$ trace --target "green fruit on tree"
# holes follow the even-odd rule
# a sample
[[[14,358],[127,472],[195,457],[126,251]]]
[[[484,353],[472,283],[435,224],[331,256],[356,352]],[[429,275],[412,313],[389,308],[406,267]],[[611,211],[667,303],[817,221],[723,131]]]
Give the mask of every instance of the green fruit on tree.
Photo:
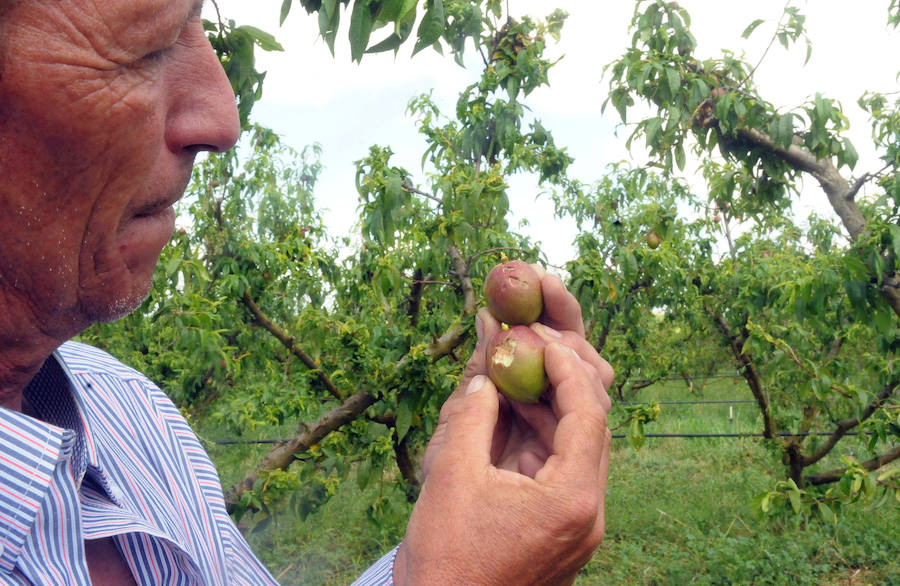
[[[654,231],[652,230],[647,234],[646,239],[648,246],[652,249],[656,249],[660,245],[661,239],[659,235]]]
[[[519,325],[506,330],[502,330],[493,336],[487,349],[488,375],[497,388],[508,398],[520,402],[535,403],[549,387],[549,381],[544,369],[544,340],[527,326]]]
[[[520,260],[515,260],[495,266],[489,273],[484,282],[484,292],[488,309],[500,321],[509,325],[525,325],[535,322],[541,314],[543,307],[540,278],[530,264]]]

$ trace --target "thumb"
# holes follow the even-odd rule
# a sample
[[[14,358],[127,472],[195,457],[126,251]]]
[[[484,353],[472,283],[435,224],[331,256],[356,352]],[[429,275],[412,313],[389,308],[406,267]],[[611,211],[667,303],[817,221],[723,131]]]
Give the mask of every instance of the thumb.
[[[475,375],[466,386],[457,390],[442,407],[437,428],[430,444],[425,464],[426,474],[454,473],[461,469],[478,469],[491,465],[491,450],[493,435],[499,412],[499,397],[494,385],[485,375]]]
[[[486,354],[487,346],[492,337],[501,329],[501,325],[486,307],[482,307],[477,313],[475,318],[477,337],[475,350],[467,365],[466,374],[470,376],[486,373],[486,363],[487,359]],[[464,379],[463,384],[467,384]]]

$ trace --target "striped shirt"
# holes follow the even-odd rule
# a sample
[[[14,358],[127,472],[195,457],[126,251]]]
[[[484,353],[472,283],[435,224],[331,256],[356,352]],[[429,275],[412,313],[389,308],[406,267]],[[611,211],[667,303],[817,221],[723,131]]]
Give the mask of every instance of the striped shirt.
[[[174,404],[148,379],[100,350],[71,341],[58,348],[23,393],[31,411],[38,419],[0,407],[0,584],[79,585],[90,584],[83,541],[112,536],[137,582],[144,585],[264,585],[277,583],[253,553],[226,511],[218,475],[202,446]],[[385,574],[384,565],[392,566],[394,550],[359,579],[362,584],[391,584],[390,568]]]

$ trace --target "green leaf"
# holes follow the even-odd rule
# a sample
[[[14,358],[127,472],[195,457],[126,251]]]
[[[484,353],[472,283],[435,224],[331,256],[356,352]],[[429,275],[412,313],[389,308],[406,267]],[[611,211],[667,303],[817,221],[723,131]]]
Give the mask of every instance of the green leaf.
[[[278,43],[273,35],[258,28],[248,25],[242,25],[236,29],[249,35],[259,47],[266,51],[284,51],[283,46],[279,43]]]
[[[756,19],[749,25],[745,29],[742,34],[742,38],[747,39],[755,30],[758,26],[765,22],[763,19]]]
[[[851,169],[855,168],[859,158],[858,153],[850,140],[846,137],[842,139],[843,150],[840,157],[841,162],[846,165]]]
[[[793,139],[793,113],[787,113],[782,115],[775,120],[770,128],[771,137],[776,147],[786,148],[789,147]]]
[[[384,22],[393,22],[397,20],[404,3],[404,0],[383,0],[377,16],[377,20]]]
[[[328,46],[331,53],[334,55],[334,44],[340,20],[340,11],[337,5],[337,0],[323,0],[318,13],[318,21],[320,33]]]
[[[386,212],[393,212],[396,208],[402,204],[403,197],[402,178],[400,174],[393,174],[388,177],[385,187],[384,204]]]
[[[679,170],[683,172],[686,162],[685,150],[682,143],[679,142],[675,147],[675,154],[676,164]]]
[[[661,128],[662,120],[658,117],[653,117],[655,118],[648,119],[645,124],[644,129],[646,140],[647,147],[654,147],[656,136]]]
[[[790,502],[793,510],[795,514],[799,514],[802,509],[802,503],[801,492],[797,488],[795,484],[792,489],[788,492]]]
[[[836,523],[837,519],[835,514],[827,504],[823,502],[817,503],[819,512],[823,519],[829,522]]]
[[[772,496],[771,493],[767,493],[763,495],[759,502],[759,507],[763,513],[769,513],[771,506],[771,500]]]
[[[280,12],[280,19],[279,24],[283,25],[284,22],[291,9],[292,0],[283,0]]]
[[[677,69],[671,68],[666,68],[666,74],[667,80],[671,96],[675,96],[680,88],[681,84],[681,77]]]
[[[430,4],[417,30],[417,41],[412,54],[415,55],[423,49],[432,45],[440,38],[444,31],[445,19],[443,4],[443,0],[430,0]]]
[[[777,34],[777,37],[780,43],[785,49],[789,49],[789,38],[787,34],[783,32]]]
[[[366,53],[375,53],[384,52],[392,50],[396,50],[408,39],[415,23],[411,20],[400,25],[399,32],[392,33],[383,40],[373,45],[366,50]]]
[[[166,263],[165,268],[165,272],[168,277],[172,277],[179,267],[181,263],[182,259],[178,257],[173,257]]]
[[[349,37],[351,48],[351,57],[353,61],[360,62],[362,57],[365,52],[372,31],[373,23],[370,10],[365,0],[355,0],[351,14]]]
[[[412,410],[410,404],[410,399],[408,394],[404,394],[398,404],[395,422],[397,437],[398,441],[402,440],[408,432],[412,421]]]
[[[629,426],[628,437],[630,443],[635,451],[639,451],[644,444],[645,438],[642,422],[633,418]]]
[[[866,306],[866,292],[868,284],[867,282],[855,281],[849,281],[844,283],[845,288],[852,305],[860,309]]]

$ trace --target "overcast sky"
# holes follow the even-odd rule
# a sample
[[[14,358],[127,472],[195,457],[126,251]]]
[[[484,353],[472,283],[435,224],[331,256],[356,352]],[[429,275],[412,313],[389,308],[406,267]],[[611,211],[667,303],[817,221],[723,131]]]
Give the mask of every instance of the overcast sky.
[[[263,100],[254,107],[253,119],[276,130],[297,151],[314,141],[322,146],[324,170],[315,192],[334,236],[351,231],[357,206],[354,161],[364,157],[372,143],[392,147],[395,164],[409,169],[421,181],[420,159],[425,146],[405,108],[411,98],[430,89],[445,115],[454,112],[457,94],[480,75],[478,62],[469,72],[429,49],[410,59],[411,45],[397,54],[365,55],[360,66],[350,62],[345,20],[339,33],[334,58],[319,37],[315,18],[307,15],[298,2],[282,28],[277,25],[281,0],[216,0],[224,17],[274,33],[286,52],[258,55],[258,69],[267,70]],[[900,66],[900,35],[886,27],[888,0],[800,0],[794,3],[807,15],[807,31],[813,43],[812,60],[804,67],[805,45],[789,53],[774,46],[754,77],[763,96],[782,108],[798,106],[818,92],[841,101],[853,127],[850,136],[862,156],[856,174],[880,168],[868,146],[871,128],[856,102],[864,90],[897,91]],[[630,42],[629,26],[634,4],[628,1],[602,2],[595,0],[508,0],[513,16],[528,14],[542,18],[558,7],[570,13],[559,46],[551,47],[550,54],[565,56],[550,72],[550,86],[534,91],[524,102],[575,159],[572,175],[587,183],[599,178],[609,163],[630,158],[623,145],[630,131],[615,132],[619,116],[611,107],[601,116],[600,107],[606,97],[607,81],[602,79],[602,68],[622,54]],[[745,52],[747,62],[757,63],[783,10],[785,0],[678,0],[690,13],[699,58],[719,56],[722,48]],[[544,244],[544,250],[553,265],[571,259],[571,226],[554,219],[548,197],[538,198],[538,187],[529,177],[511,181],[511,207],[531,224],[525,231]],[[805,191],[805,209],[823,207],[814,185]],[[757,17],[767,20],[746,42],[739,37],[746,26]],[[643,153],[636,148],[633,160],[643,160]],[[208,19],[212,5],[207,3]]]

